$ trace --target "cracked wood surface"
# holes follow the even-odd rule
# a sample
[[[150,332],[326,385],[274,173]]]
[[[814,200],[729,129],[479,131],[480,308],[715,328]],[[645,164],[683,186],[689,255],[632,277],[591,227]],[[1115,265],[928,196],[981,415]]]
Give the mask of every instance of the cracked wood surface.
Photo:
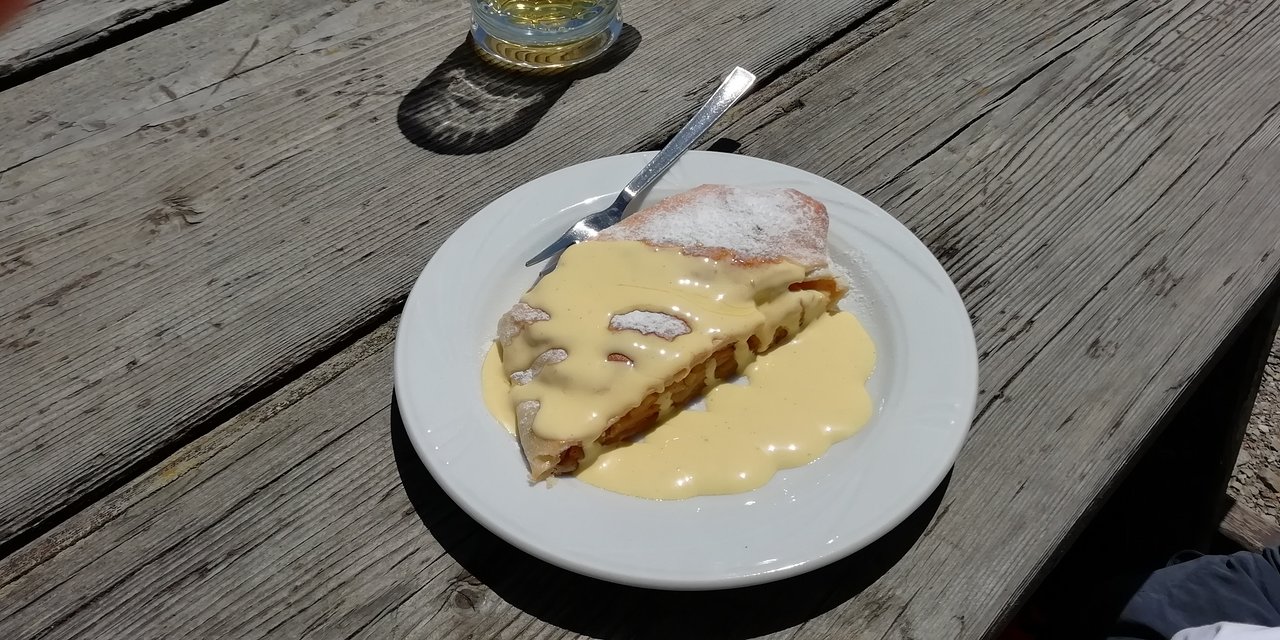
[[[277,83],[298,79],[313,70],[356,53],[374,37],[388,37],[422,24],[422,15],[414,25],[399,24],[405,17],[423,12],[422,0],[239,0],[190,16],[178,24],[122,44],[109,52],[86,59],[0,95],[0,129],[7,134],[0,142],[0,172],[55,152],[84,151],[148,129],[177,130],[186,117],[226,108],[222,106]],[[440,13],[450,27],[465,19],[462,3],[427,2],[424,7]]]
[[[0,181],[0,367],[17,383],[0,389],[0,554],[15,547],[153,463],[395,311],[424,262],[458,224],[497,195],[544,172],[588,159],[651,147],[675,131],[731,64],[743,64],[768,77],[887,1],[836,3],[777,2],[642,4],[628,11],[629,31],[617,51],[633,53],[605,72],[575,80],[510,78],[464,65],[467,5],[450,1],[232,0],[129,43],[0,93],[0,121],[18,132],[2,142],[6,167]],[[416,147],[407,134],[429,149],[442,138],[468,151],[487,136],[507,145],[467,156]],[[497,132],[463,127],[478,100],[504,128]],[[691,59],[688,52],[706,32],[730,28],[735,36]],[[420,130],[432,118],[448,135],[425,141]],[[593,114],[593,134],[579,136],[582,113]]]
[[[13,25],[0,35],[0,83],[15,75],[36,73],[42,68],[62,62],[72,61],[90,51],[96,46],[105,46],[117,39],[129,37],[131,30],[144,29],[149,24],[180,16],[216,4],[217,0],[34,0]]]
[[[1280,187],[1271,179],[1280,168],[1280,7],[1273,3],[1138,0],[1073,4],[903,0],[811,57],[722,129],[748,154],[794,164],[848,185],[883,205],[925,240],[956,280],[972,315],[982,360],[979,416],[945,491],[904,527],[864,553],[808,576],[759,589],[692,595],[639,591],[578,578],[521,555],[474,525],[435,490],[396,430],[390,404],[390,353],[377,334],[267,407],[215,430],[0,563],[0,633],[12,638],[112,635],[159,638],[179,628],[193,635],[353,637],[664,637],[679,632],[709,635],[841,638],[973,638],[994,630],[1061,549],[1260,299],[1276,286],[1280,257]]]

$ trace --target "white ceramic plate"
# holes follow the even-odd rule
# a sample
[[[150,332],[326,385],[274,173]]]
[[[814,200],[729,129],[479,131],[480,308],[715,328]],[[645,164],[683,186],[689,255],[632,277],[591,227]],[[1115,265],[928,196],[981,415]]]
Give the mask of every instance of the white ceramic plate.
[[[522,550],[569,570],[618,583],[665,589],[715,589],[763,583],[815,569],[858,550],[896,526],[927,499],[948,472],[966,435],[976,399],[977,361],[972,328],[960,297],[939,263],[911,232],[874,204],[837,184],[789,166],[738,155],[694,151],[682,159],[647,195],[650,201],[706,183],[794,187],[824,202],[831,216],[830,243],[835,259],[853,274],[856,289],[842,306],[859,317],[877,345],[878,363],[868,388],[877,405],[875,416],[857,436],[839,443],[813,464],[783,471],[764,487],[750,493],[675,501],[650,501],[611,493],[572,479],[531,486],[516,441],[489,415],[481,399],[480,367],[501,316],[533,282],[538,270],[522,264],[581,216],[603,208],[650,157],[650,153],[609,157],[566,168],[525,184],[496,200],[460,227],[436,253],[415,284],[401,318],[395,353],[395,387],[403,422],[414,447],[440,486],[478,522]]]

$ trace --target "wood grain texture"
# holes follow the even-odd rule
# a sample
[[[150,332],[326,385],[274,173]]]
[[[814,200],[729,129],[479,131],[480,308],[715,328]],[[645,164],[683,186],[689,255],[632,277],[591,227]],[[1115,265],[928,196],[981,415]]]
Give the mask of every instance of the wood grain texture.
[[[936,2],[863,48],[777,99],[784,108],[752,115],[728,129],[744,141],[742,151],[812,169],[867,194],[903,220],[932,247],[959,285],[973,319],[983,362],[978,417],[933,533],[861,599],[893,603],[878,611],[853,605],[810,622],[805,632],[833,636],[840,627],[867,629],[867,637],[975,638],[998,624],[1108,489],[1263,290],[1275,283],[1280,192],[1263,184],[1277,168],[1280,96],[1272,85],[1280,43],[1275,34],[1280,6],[1233,2],[1105,2],[1081,6],[1045,3],[972,8]],[[827,144],[794,145],[777,136],[755,135],[757,129],[825,130]]]
[[[714,635],[838,638],[976,638],[991,632],[1051,561],[1267,292],[1276,286],[1280,255],[1280,189],[1271,178],[1280,168],[1280,7],[1272,3],[1118,1],[1089,4],[920,1],[877,32],[846,54],[797,68],[798,83],[727,127],[745,152],[802,166],[866,192],[925,238],[958,283],[972,314],[982,359],[982,391],[974,429],[929,527],[868,572],[869,558],[841,564],[796,588],[672,597],[574,579],[506,548],[437,500],[409,501],[419,484],[401,485],[389,432],[390,355],[382,351],[253,429],[222,427],[188,447],[209,454],[194,460],[185,452],[0,564],[0,631],[11,638],[122,633],[141,639],[181,628],[197,635],[355,637],[467,637],[662,636],[679,617],[700,619]]]
[[[1280,527],[1270,519],[1242,504],[1233,500],[1219,528],[1220,533],[1246,550],[1256,551],[1280,545]]]
[[[84,511],[35,545],[0,562],[0,631],[13,638],[95,635],[137,638],[168,636],[177,630],[190,637],[450,638],[603,637],[712,637],[754,635],[795,625],[817,608],[833,606],[831,581],[840,581],[836,594],[860,583],[848,579],[849,564],[842,562],[805,580],[809,588],[798,591],[796,581],[745,590],[704,594],[653,592],[586,580],[528,557],[481,529],[445,497],[416,458],[388,406],[391,351],[392,324],[320,368],[318,379],[305,376],[298,390],[202,438],[106,500],[101,508]],[[879,568],[905,551],[877,545],[865,568]],[[917,518],[916,533],[928,522]]]
[[[84,151],[149,128],[180,129],[184,117],[218,108],[244,96],[299,77],[324,64],[330,64],[359,51],[373,33],[382,38],[406,28],[398,25],[404,17],[430,10],[455,24],[464,21],[466,5],[460,2],[425,2],[418,0],[235,0],[184,19],[181,24],[143,36],[22,86],[20,90],[0,94],[0,129],[7,133],[0,141],[0,172],[55,151]]]
[[[0,82],[11,76],[35,71],[42,67],[83,56],[94,46],[128,34],[131,30],[176,14],[185,14],[216,3],[215,0],[37,0],[20,15],[19,20],[0,35]]]
[[[636,6],[627,18],[643,39],[637,51],[608,72],[576,79],[477,88],[465,71],[449,66],[429,77],[441,62],[465,55],[466,7],[450,1],[357,3],[323,19],[324,11],[285,23],[278,38],[241,32],[223,39],[216,25],[252,25],[235,14],[251,0],[224,4],[145,38],[167,46],[114,50],[3,93],[8,105],[37,104],[24,97],[63,93],[81,104],[120,94],[121,71],[106,73],[101,92],[87,90],[92,69],[117,68],[133,59],[190,59],[207,49],[237,51],[235,79],[200,63],[174,66],[161,88],[146,73],[135,76],[136,91],[92,122],[103,126],[87,138],[74,131],[4,172],[0,188],[0,367],[21,383],[0,388],[0,463],[7,490],[0,495],[0,547],[31,528],[54,522],[104,486],[116,486],[159,453],[169,452],[228,411],[393,311],[433,249],[469,214],[517,183],[582,160],[651,146],[671,134],[733,63],[768,76],[881,4],[872,0],[851,3],[703,2]],[[471,124],[515,129],[533,124],[528,107],[547,111],[528,133],[484,154],[452,155],[427,151],[405,139],[405,120],[426,116],[450,123],[475,115],[473,90],[498,92],[480,97],[490,119]],[[402,105],[422,96],[424,76],[433,78],[437,101],[406,114]],[[52,115],[18,137],[43,137],[68,119]],[[735,36],[708,48],[706,34],[732,28]],[[582,135],[583,114],[592,114],[591,134]],[[188,51],[189,36],[204,47]],[[311,30],[291,40],[294,27]]]

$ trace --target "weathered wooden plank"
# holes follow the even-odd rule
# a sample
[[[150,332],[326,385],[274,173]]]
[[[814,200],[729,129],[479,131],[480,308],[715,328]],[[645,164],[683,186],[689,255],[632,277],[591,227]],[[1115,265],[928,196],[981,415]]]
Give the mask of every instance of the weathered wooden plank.
[[[1263,549],[1280,545],[1280,526],[1269,518],[1260,514],[1243,504],[1232,501],[1220,526],[1220,533],[1243,548],[1255,552]]]
[[[30,4],[20,15],[19,19],[0,35],[0,82],[16,74],[30,73],[44,66],[74,58],[83,50],[125,33],[130,29],[173,13],[191,9],[195,3],[190,0],[42,0]]]
[[[991,629],[1075,530],[1075,523],[1148,439],[1151,430],[1276,272],[1278,192],[1261,184],[1277,166],[1278,92],[1259,90],[1275,79],[1277,6],[1222,2],[1094,4],[1060,24],[1033,24],[1055,12],[1044,4],[942,16],[930,10],[886,33],[882,43],[824,70],[847,84],[809,83],[778,99],[787,108],[756,125],[742,120],[744,151],[815,169],[866,192],[909,223],[941,256],[963,291],[978,332],[984,365],[978,420],[932,538],[862,597],[895,603],[877,612],[852,606],[804,627],[819,635],[844,627],[884,629],[906,637],[971,637]],[[748,135],[753,126],[829,130],[828,145],[787,145],[777,137]],[[1002,45],[1033,47],[1031,65],[1010,69]],[[968,107],[948,112],[930,106],[958,101]],[[894,33],[912,29],[917,33],[898,41]],[[849,158],[832,169],[832,156]]]
[[[1023,606],[1031,615],[1019,617],[1034,638],[1038,629],[1050,630],[1055,638],[1107,638],[1124,607],[1151,573],[1167,566],[1171,558],[1187,549],[1216,554],[1225,550],[1217,533],[1221,529],[1230,536],[1244,532],[1226,530],[1224,525],[1237,523],[1239,512],[1222,521],[1228,505],[1225,486],[1234,464],[1280,317],[1280,298],[1263,299],[1230,343],[1200,375],[1202,380],[1180,398],[1177,409],[1140,457],[1126,472],[1102,505],[1090,517],[1090,521]]]
[[[20,16],[19,20],[0,33],[0,85],[13,76],[29,75],[53,65],[72,61],[116,40],[127,37],[137,30],[182,17],[215,3],[219,0],[35,0]]]
[[[386,524],[402,529],[418,520],[400,494],[394,473],[385,445],[390,353],[395,324],[384,327],[282,392],[232,423],[186,447],[160,467],[115,494],[100,508],[76,516],[58,533],[5,560],[5,582],[44,581],[46,560],[76,556],[73,572],[88,577],[98,567],[109,573],[130,574],[144,585],[166,571],[162,566],[130,562],[120,555],[101,566],[102,558],[78,554],[83,536],[111,522],[127,529],[115,543],[121,551],[151,549],[157,542],[173,552],[205,550],[204,567],[170,575],[187,588],[201,588],[225,573],[224,559],[250,549],[225,547],[204,538],[226,517],[223,541],[233,544],[243,526],[261,535],[282,534],[298,555],[289,558],[273,541],[257,547],[263,555],[250,561],[257,578],[266,578],[276,593],[259,604],[284,620],[294,612],[284,602],[321,585],[296,583],[285,568],[321,558],[307,540],[324,542],[335,538],[295,524],[311,518],[326,517],[341,503],[297,503],[285,508],[277,499],[296,496],[307,484],[334,490],[332,482],[368,492],[370,480],[384,485],[376,494],[348,497],[368,506],[380,504],[390,510],[372,516],[381,522],[366,521],[367,511],[352,512],[329,523],[337,531],[365,531],[384,539]],[[75,596],[50,607],[16,591],[2,599],[8,604],[6,637],[33,636],[71,637],[86,631],[75,631],[65,618],[80,606]],[[184,631],[194,636],[255,637],[299,636],[260,620],[251,630],[238,623],[232,628],[221,627],[228,612],[192,607],[190,613],[204,622]],[[133,517],[137,507],[152,500],[170,503],[185,524],[177,529]],[[233,460],[257,460],[263,475],[255,478],[216,470]],[[140,637],[148,633],[121,619],[104,619],[110,637]],[[429,538],[407,529],[391,536],[416,547],[411,538],[418,537],[426,553],[440,557]],[[204,504],[192,509],[184,508],[183,495],[200,495]],[[260,496],[281,509],[271,514],[272,505],[259,510],[249,495]],[[67,593],[87,594],[94,587],[73,581]],[[166,580],[175,590],[162,598],[184,598],[181,587]],[[307,461],[319,462],[318,474],[296,472],[313,465]],[[133,594],[160,606],[153,595]],[[313,409],[331,416],[319,422]],[[339,462],[348,471],[332,474]],[[251,522],[239,519],[252,513]],[[212,595],[211,606],[222,596]]]
[[[794,597],[795,582],[725,595],[661,594],[581,579],[531,559],[480,529],[443,495],[417,459],[390,409],[386,387],[394,322],[323,365],[275,398],[191,445],[94,508],[71,518],[57,533],[0,562],[0,629],[10,637],[56,637],[103,633],[146,639],[179,628],[193,637],[566,637],[554,619],[594,636],[626,635],[633,624],[688,637],[722,636],[732,607],[767,594],[777,602],[796,603],[781,620],[802,621],[811,604]],[[456,560],[468,556],[468,567],[522,591],[520,605],[502,601]],[[672,604],[694,597],[708,602],[715,615],[702,620],[673,615]],[[564,598],[586,597],[598,614],[576,624],[564,619]],[[778,619],[753,619],[738,612],[732,630],[777,630]],[[904,553],[909,538],[898,548],[878,546],[872,568]],[[552,622],[520,616],[518,605],[551,612]],[[56,594],[46,590],[63,570],[70,579]],[[124,609],[147,602],[153,613],[139,617]],[[911,525],[918,534],[928,517]],[[114,574],[110,585],[97,579]],[[113,549],[104,557],[101,543]]]
[[[925,238],[956,277],[972,313],[983,361],[982,409],[933,523],[904,555],[873,582],[865,577],[866,563],[839,566],[805,586],[803,610],[770,607],[786,589],[672,597],[575,579],[510,550],[436,501],[420,502],[422,527],[403,494],[388,438],[389,355],[383,351],[273,418],[246,428],[218,429],[174,459],[0,564],[0,629],[15,637],[116,633],[149,638],[179,627],[194,635],[390,637],[645,635],[692,613],[720,635],[777,632],[779,637],[968,638],[987,634],[1068,539],[1092,505],[1153,434],[1154,427],[1198,376],[1252,304],[1276,286],[1280,190],[1270,178],[1280,167],[1280,87],[1275,81],[1280,7],[1260,4],[1117,2],[1077,7],[928,1],[849,55],[804,68],[814,75],[729,128],[748,152],[804,166],[871,193]],[[798,145],[796,131],[825,131]],[[456,563],[469,558],[483,582]],[[430,536],[450,539],[450,553]]]
[[[168,451],[248,397],[387,314],[401,300],[417,270],[446,235],[479,206],[520,181],[583,159],[646,147],[669,135],[731,64],[744,64],[767,76],[887,0],[848,3],[780,2],[642,4],[630,10],[628,46],[644,43],[613,71],[572,81],[512,79],[465,64],[466,7],[442,0],[420,4],[360,5],[372,22],[354,28],[332,27],[340,40],[331,59],[307,57],[314,48],[330,52],[324,35],[273,49],[276,69],[225,94],[199,77],[190,78],[191,94],[137,115],[135,104],[93,136],[11,167],[0,181],[0,320],[0,367],[21,383],[0,389],[0,468],[8,488],[0,497],[0,546],[56,519],[104,486],[116,485],[158,452]],[[404,130],[424,147],[423,121],[501,128],[538,123],[524,137],[482,154],[448,155],[427,152],[406,140]],[[3,93],[6,103],[49,90],[80,72],[76,65]],[[173,43],[172,58],[180,56],[189,31],[207,23],[184,21],[147,37]],[[211,25],[244,3],[228,3],[203,14]],[[142,76],[136,100],[146,105],[154,90]],[[709,46],[704,36],[727,30],[735,35]],[[452,62],[411,92],[447,55]],[[84,65],[118,60],[114,49]],[[154,113],[170,113],[172,121],[155,121]],[[548,110],[539,123],[530,111]]]
[[[425,9],[460,22],[466,19],[464,2],[424,2],[417,0],[233,0],[222,6],[187,17],[181,25],[141,37],[23,86],[20,92],[0,94],[0,129],[6,134],[0,141],[0,172],[55,151],[92,148],[149,127],[165,127],[189,115],[207,111],[275,83],[286,82],[324,64],[330,64],[357,52],[372,34],[394,33],[406,15],[420,15]]]

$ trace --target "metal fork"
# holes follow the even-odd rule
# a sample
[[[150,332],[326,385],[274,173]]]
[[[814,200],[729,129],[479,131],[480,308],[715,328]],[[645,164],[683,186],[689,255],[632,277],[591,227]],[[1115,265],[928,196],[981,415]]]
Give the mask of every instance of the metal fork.
[[[604,210],[587,216],[577,222],[559,238],[527,262],[525,266],[531,266],[557,254],[573,244],[593,238],[602,230],[617,223],[627,215],[626,208],[637,195],[651,186],[734,104],[749,90],[756,80],[755,75],[740,67],[735,67],[726,76],[716,91],[695,115],[670,141],[658,154],[654,156],[624,188],[613,203]]]

